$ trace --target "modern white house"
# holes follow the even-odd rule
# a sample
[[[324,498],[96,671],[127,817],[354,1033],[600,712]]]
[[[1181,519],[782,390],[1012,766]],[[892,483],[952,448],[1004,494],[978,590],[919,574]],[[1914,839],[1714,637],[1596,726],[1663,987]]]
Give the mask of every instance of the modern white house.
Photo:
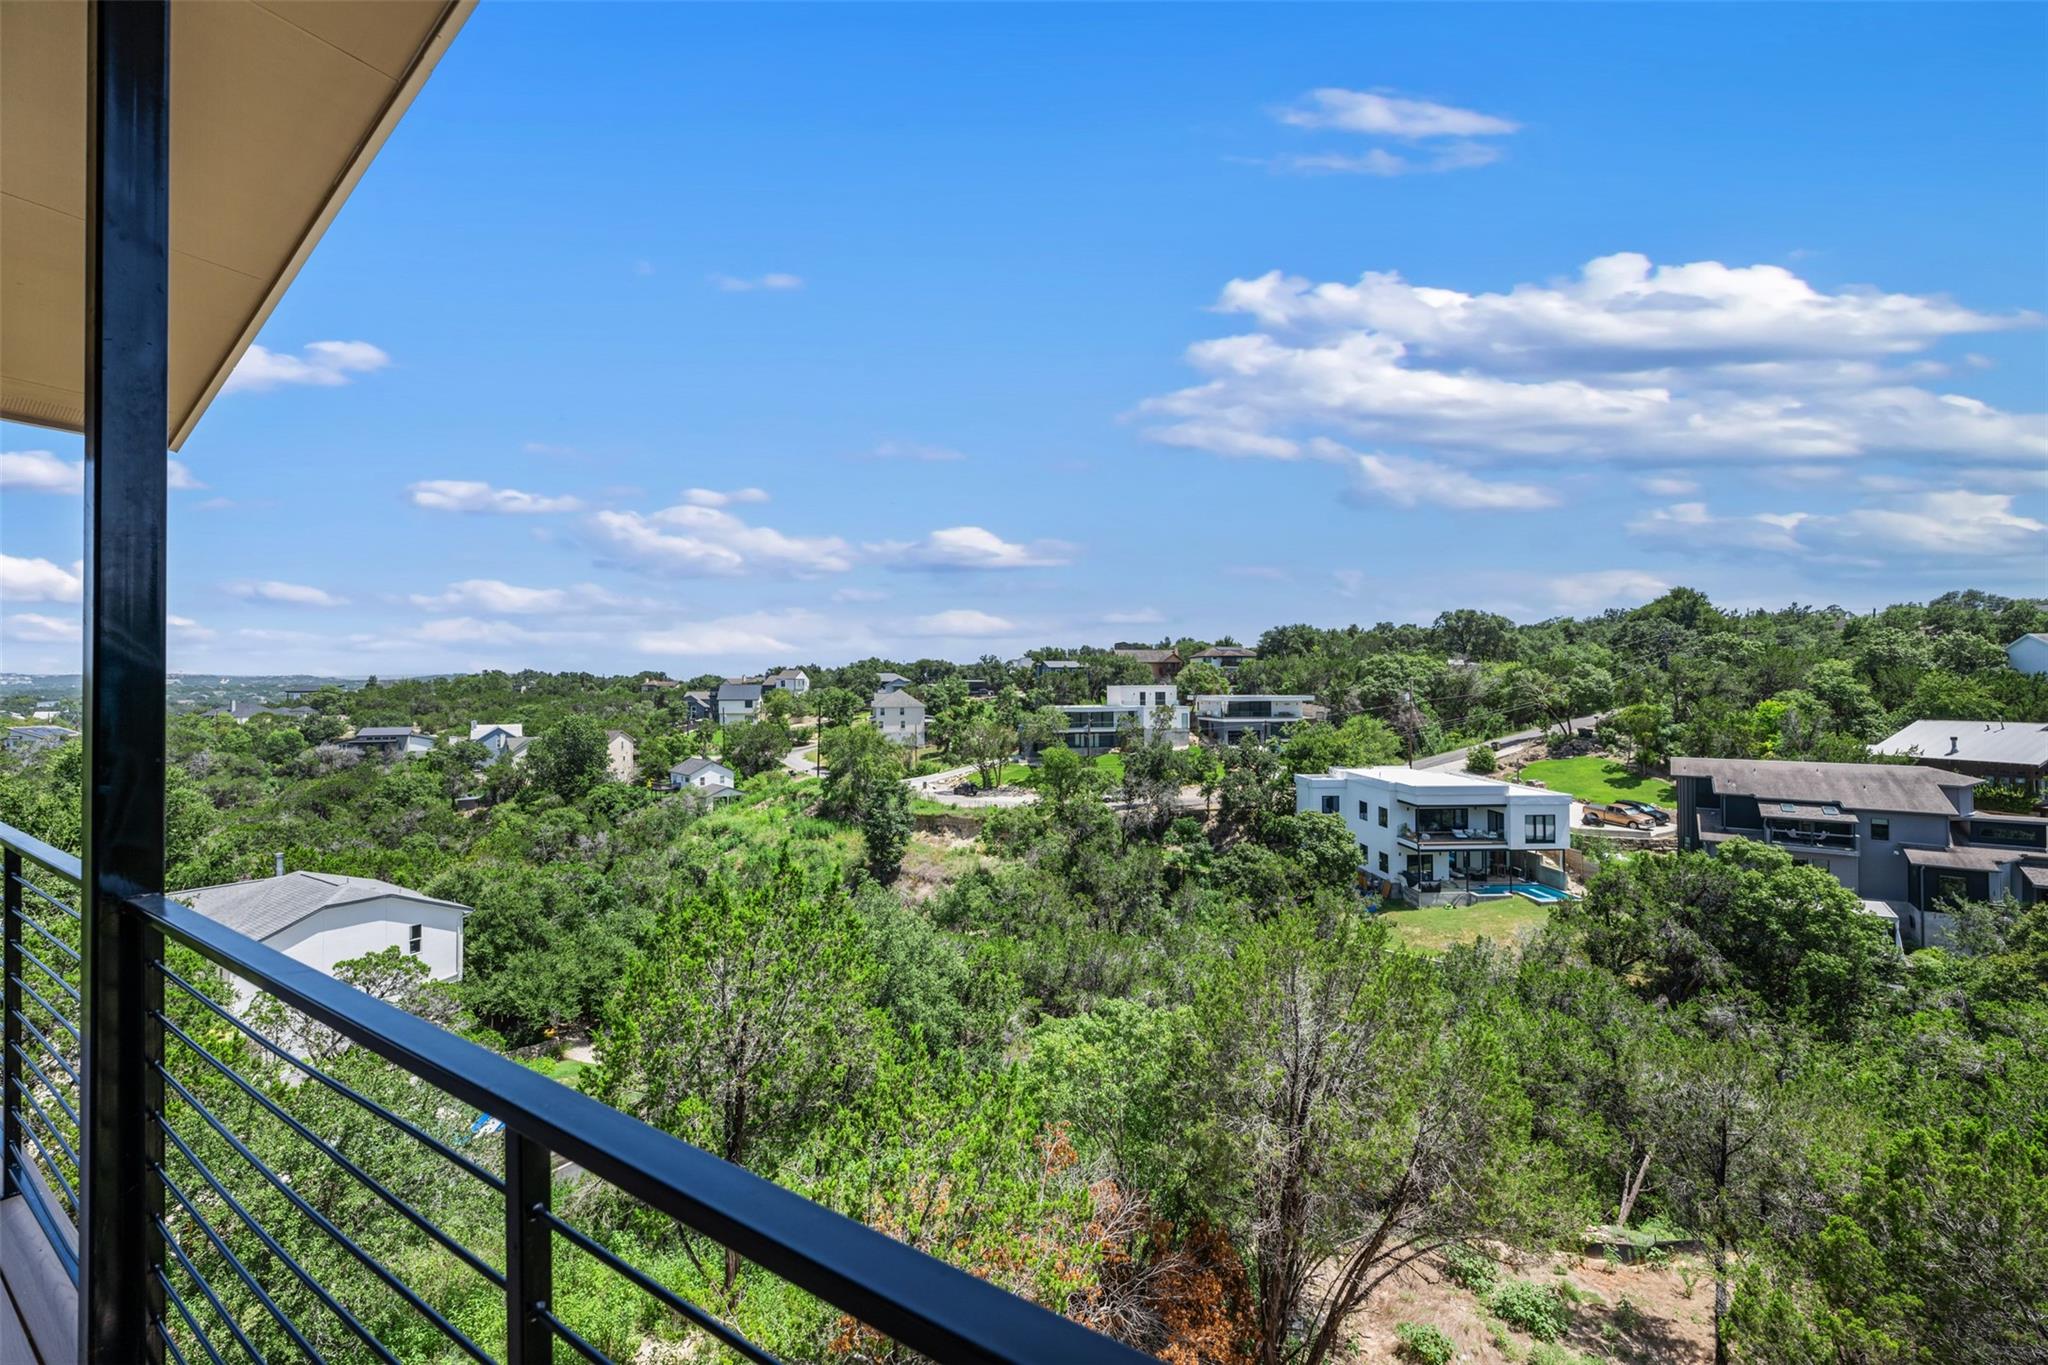
[[[669,773],[669,787],[675,791],[691,791],[713,800],[737,795],[735,771],[725,765],[708,757],[694,756],[673,766]]]
[[[332,976],[337,964],[394,946],[422,960],[436,980],[460,979],[463,967],[463,929],[470,907],[434,898],[381,880],[299,870],[267,878],[176,892],[174,898],[221,924]],[[232,978],[238,1011],[257,993],[252,985]]]
[[[757,719],[763,699],[763,684],[757,681],[729,680],[721,683],[714,693],[714,704],[717,723],[722,726],[744,723]]]
[[[873,726],[894,744],[922,748],[926,743],[926,707],[922,701],[904,690],[876,692],[871,699],[870,713]]]
[[[335,742],[342,747],[352,749],[365,755],[414,757],[431,751],[435,746],[435,737],[408,726],[362,727],[353,734]]]
[[[785,669],[769,674],[765,681],[766,686],[786,691],[795,696],[802,696],[811,689],[811,682],[806,673],[799,669]]]
[[[2031,675],[2048,674],[2048,633],[2029,633],[2010,643],[2006,648],[2009,665],[2017,671]]]
[[[607,770],[610,780],[625,783],[631,783],[637,775],[637,747],[635,741],[625,732],[615,729],[606,731],[607,751]]]
[[[1315,703],[1312,694],[1201,694],[1193,699],[1193,723],[1195,734],[1206,743],[1231,744],[1253,736],[1270,743],[1281,737],[1287,728],[1307,718],[1307,709]]]
[[[1521,882],[1563,888],[1562,852],[1570,846],[1571,797],[1565,793],[1446,770],[1379,766],[1296,776],[1297,810],[1342,816],[1360,851],[1360,879],[1368,889],[1421,903]]]
[[[1149,683],[1108,685],[1103,703],[1061,706],[1056,708],[1067,717],[1068,725],[1059,742],[1087,757],[1115,749],[1122,730],[1133,725],[1149,738],[1156,735],[1179,747],[1187,743],[1190,732],[1190,708],[1179,701],[1177,690],[1172,684]]]

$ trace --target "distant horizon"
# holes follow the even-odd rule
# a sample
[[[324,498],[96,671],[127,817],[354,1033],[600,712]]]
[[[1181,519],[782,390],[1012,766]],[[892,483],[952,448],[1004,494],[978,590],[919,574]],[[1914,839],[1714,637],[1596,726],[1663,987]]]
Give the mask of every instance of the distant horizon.
[[[419,676],[482,670],[736,672],[766,659],[1014,655],[1035,641],[1430,618],[1446,606],[1530,621],[1636,605],[1685,584],[1734,609],[1808,600],[1865,612],[1969,582],[2012,597],[2048,595],[2048,9],[2036,6],[1647,7],[750,7],[481,5],[170,468],[170,664],[188,673]],[[75,672],[81,596],[80,438],[0,424],[0,670]]]

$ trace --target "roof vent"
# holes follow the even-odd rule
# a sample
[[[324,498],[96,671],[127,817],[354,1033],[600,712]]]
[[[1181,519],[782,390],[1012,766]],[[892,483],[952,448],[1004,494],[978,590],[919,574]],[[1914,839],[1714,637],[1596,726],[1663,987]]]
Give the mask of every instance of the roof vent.
[[[1955,736],[1950,736],[1951,747],[1948,753],[1951,757],[1959,752],[1959,737]]]

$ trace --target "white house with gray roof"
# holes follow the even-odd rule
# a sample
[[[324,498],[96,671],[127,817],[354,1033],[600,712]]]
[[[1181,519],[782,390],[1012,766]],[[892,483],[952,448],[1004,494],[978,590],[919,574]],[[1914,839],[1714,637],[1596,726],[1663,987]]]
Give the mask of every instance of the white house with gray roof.
[[[672,766],[669,772],[669,785],[672,790],[691,792],[715,801],[736,795],[736,775],[733,769],[713,759],[702,756],[693,756]]]
[[[741,681],[729,680],[720,684],[715,693],[716,721],[721,727],[757,720],[762,703],[764,686],[760,681]]]
[[[2019,672],[2031,675],[2048,674],[2048,633],[2030,633],[2019,638],[2005,647],[2009,665]]]
[[[923,702],[906,691],[885,691],[877,692],[871,699],[871,720],[874,727],[893,743],[913,747],[923,747],[926,742],[926,708]]]
[[[783,669],[768,675],[765,681],[767,686],[786,691],[795,696],[802,696],[810,690],[811,683],[806,672],[800,669]]]
[[[436,980],[460,979],[463,967],[463,924],[471,908],[379,880],[319,872],[299,871],[266,878],[176,892],[174,898],[221,924],[331,976],[339,963],[394,947],[422,960]],[[251,985],[235,980],[238,1010],[257,993]]]

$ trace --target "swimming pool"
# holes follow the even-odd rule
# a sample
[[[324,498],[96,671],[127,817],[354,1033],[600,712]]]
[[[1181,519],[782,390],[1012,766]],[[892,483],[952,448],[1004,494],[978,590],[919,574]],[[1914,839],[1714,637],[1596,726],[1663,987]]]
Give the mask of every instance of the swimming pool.
[[[1539,902],[1558,902],[1573,899],[1566,892],[1540,883],[1520,882],[1513,884],[1487,884],[1473,888],[1476,895],[1520,895]]]

